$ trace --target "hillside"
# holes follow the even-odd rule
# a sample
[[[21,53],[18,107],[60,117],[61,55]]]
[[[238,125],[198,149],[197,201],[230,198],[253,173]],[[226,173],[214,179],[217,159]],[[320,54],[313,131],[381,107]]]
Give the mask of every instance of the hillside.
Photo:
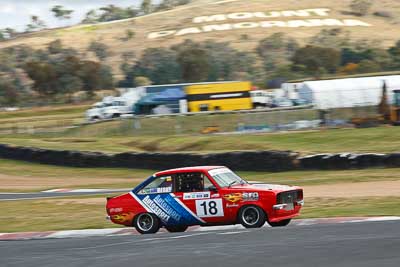
[[[143,49],[151,47],[165,47],[178,43],[189,38],[195,41],[203,41],[209,39],[230,42],[232,46],[238,49],[248,51],[254,49],[260,40],[274,33],[283,32],[303,43],[323,29],[336,28],[343,28],[349,32],[351,40],[375,40],[383,46],[390,46],[400,38],[400,1],[390,0],[375,1],[367,16],[360,17],[350,13],[349,5],[350,0],[339,1],[319,0],[321,1],[303,0],[268,1],[262,0],[234,0],[220,1],[198,0],[188,5],[182,6],[175,9],[126,20],[92,25],[78,25],[73,27],[50,30],[25,35],[18,38],[0,43],[0,48],[8,47],[23,44],[27,44],[35,48],[42,48],[55,39],[61,39],[64,45],[85,51],[91,41],[96,40],[106,44],[111,48],[112,56],[107,59],[107,63],[113,66],[114,70],[117,74],[122,52],[134,51],[138,56]],[[136,34],[130,40],[124,39],[127,30],[132,30]],[[383,12],[390,12],[390,17],[384,17],[373,15],[376,11]],[[94,55],[87,54],[87,58]]]

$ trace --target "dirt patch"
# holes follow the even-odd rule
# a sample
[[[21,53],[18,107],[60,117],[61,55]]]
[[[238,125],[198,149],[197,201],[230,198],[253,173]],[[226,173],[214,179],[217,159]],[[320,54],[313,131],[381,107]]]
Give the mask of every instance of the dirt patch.
[[[373,181],[371,182],[349,183],[345,183],[326,185],[304,186],[304,192],[305,198],[314,198],[318,197],[327,198],[340,198],[371,197],[394,196],[400,196],[400,181]]]
[[[79,204],[82,205],[105,205],[106,203],[106,198],[104,197],[100,197],[102,198],[85,198],[81,199],[77,198],[71,199],[52,199],[51,202],[56,204],[57,205]],[[42,201],[45,202],[50,202],[48,201]]]

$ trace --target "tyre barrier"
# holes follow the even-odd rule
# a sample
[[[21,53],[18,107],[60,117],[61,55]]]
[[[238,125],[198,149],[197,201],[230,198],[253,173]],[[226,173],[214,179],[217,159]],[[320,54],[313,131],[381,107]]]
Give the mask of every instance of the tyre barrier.
[[[190,166],[209,165],[223,165],[239,171],[261,171],[278,172],[296,170],[331,170],[360,169],[382,167],[400,167],[400,153],[384,154],[376,154],[372,153],[360,154],[345,153],[331,154],[321,154],[299,157],[298,153],[287,151],[249,151],[203,154],[185,153],[130,153],[108,154],[97,152],[74,151],[62,150],[64,151],[26,147],[22,147],[0,144],[0,158],[19,160],[44,164],[74,167],[93,167],[147,169],[157,170]]]
[[[97,152],[73,151],[62,151],[36,148],[26,147],[22,147],[0,144],[0,158],[12,159],[17,160],[62,166],[79,167],[117,167],[143,169],[165,169],[192,166],[207,165],[223,165],[236,170],[249,171],[269,171],[274,172],[296,170],[295,160],[298,154],[288,151],[264,151],[242,152],[235,152],[204,154],[184,153],[130,153],[108,154]]]
[[[400,167],[400,153],[384,154],[367,153],[363,154],[340,153],[338,154],[323,154],[311,155],[298,158],[299,168],[305,170],[332,170],[355,169],[361,169],[383,167]]]

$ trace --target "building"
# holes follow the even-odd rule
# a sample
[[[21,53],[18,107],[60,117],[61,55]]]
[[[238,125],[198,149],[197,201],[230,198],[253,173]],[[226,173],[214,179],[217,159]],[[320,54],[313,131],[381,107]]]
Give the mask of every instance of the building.
[[[400,89],[400,75],[392,75],[390,76],[380,76],[368,77],[352,78],[312,81],[305,81],[301,83],[295,83],[296,86],[291,86],[290,83],[283,86],[288,91],[287,95],[297,93],[298,98],[306,100],[309,103],[313,103],[317,109],[325,109],[342,108],[366,106],[377,106],[381,100],[383,84],[386,83],[389,101],[392,101],[393,97],[393,90]]]

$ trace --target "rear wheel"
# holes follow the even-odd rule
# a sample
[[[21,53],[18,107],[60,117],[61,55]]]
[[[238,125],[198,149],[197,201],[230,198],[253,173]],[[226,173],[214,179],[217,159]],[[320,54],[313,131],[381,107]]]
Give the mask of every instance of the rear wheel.
[[[142,213],[137,216],[134,221],[133,225],[139,233],[144,234],[152,234],[158,232],[158,231],[160,227],[160,222],[158,217],[153,214],[149,213]]]
[[[273,227],[281,227],[286,226],[290,223],[291,219],[285,219],[287,220],[283,220],[278,222],[268,222],[269,225]]]
[[[165,227],[167,231],[172,233],[179,232],[185,232],[188,228],[188,226],[182,225],[178,226],[165,226]]]
[[[262,227],[265,223],[266,219],[266,215],[262,209],[260,207],[256,206],[245,206],[240,209],[239,214],[239,222],[246,228],[258,228]]]

